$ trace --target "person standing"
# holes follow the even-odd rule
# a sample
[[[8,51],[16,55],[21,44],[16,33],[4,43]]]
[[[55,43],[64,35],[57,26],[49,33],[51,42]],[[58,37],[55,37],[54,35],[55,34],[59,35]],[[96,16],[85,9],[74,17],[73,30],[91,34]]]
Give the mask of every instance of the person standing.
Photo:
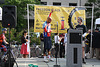
[[[60,36],[61,39],[60,44],[60,58],[66,57],[65,56],[65,45],[64,40],[65,34],[63,32]]]
[[[59,51],[59,47],[60,39],[58,33],[55,33],[54,39],[55,41],[55,52],[56,50],[55,55],[55,57],[56,59]]]
[[[67,55],[67,34],[69,29],[67,29],[67,33],[65,33],[64,41],[65,47],[65,59]]]
[[[91,29],[89,29],[87,33],[84,35],[85,39],[85,59],[87,59],[87,56],[90,51],[90,47],[91,37]]]
[[[51,24],[50,24],[52,20],[51,17],[52,12],[53,14],[53,9],[47,18],[48,19],[44,22],[43,27],[44,33],[43,31],[44,37],[44,61],[47,62],[45,61],[49,62],[48,61],[46,58],[46,49],[48,52],[48,56],[49,60],[51,60],[50,53],[51,55],[50,50],[52,45],[51,40]]]
[[[24,30],[23,35],[21,38],[21,44],[22,42],[21,50],[21,54],[23,54],[23,58],[27,58],[27,56],[29,53],[29,47],[27,46],[29,46],[28,42],[29,42],[27,34],[26,30],[25,32]]]
[[[40,41],[41,49],[41,58],[43,56],[43,52],[44,48],[43,50],[44,44],[44,37],[42,32],[40,35],[40,37],[41,43]]]
[[[95,29],[95,32],[93,32],[93,36],[92,40],[93,38],[92,42],[93,46],[92,44],[92,50],[93,54],[91,55],[94,55],[94,49],[96,52],[96,58],[99,59],[100,59],[100,34],[99,29]]]
[[[87,29],[85,25],[83,25],[83,23],[81,22],[83,22],[81,17],[78,17],[78,26],[77,24],[76,29],[79,29],[83,31],[83,35],[85,33]],[[85,59],[85,46],[84,37],[82,35],[82,40],[83,38],[82,43],[82,59],[84,64],[86,64]]]

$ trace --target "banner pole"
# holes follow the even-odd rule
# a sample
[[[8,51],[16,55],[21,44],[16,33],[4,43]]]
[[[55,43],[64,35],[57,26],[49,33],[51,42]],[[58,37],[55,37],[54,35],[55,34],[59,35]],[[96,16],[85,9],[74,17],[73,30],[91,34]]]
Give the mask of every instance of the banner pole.
[[[79,1],[79,0],[78,1],[78,7],[80,2]]]
[[[29,4],[27,4],[27,15],[28,27],[28,40],[30,40],[29,31]],[[28,42],[29,44],[29,59],[30,57],[30,42]]]
[[[94,5],[93,3],[92,10],[92,15],[91,26],[91,39],[90,50],[90,58],[92,58],[92,52],[93,54],[92,47],[92,37],[93,25],[93,19],[94,9]]]

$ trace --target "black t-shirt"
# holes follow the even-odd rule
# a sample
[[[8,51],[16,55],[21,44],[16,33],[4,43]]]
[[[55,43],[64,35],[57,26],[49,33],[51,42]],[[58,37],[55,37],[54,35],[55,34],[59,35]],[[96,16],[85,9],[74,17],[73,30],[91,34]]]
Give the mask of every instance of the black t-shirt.
[[[95,48],[100,48],[100,32],[93,32],[92,39],[92,47]]]
[[[21,43],[26,43],[26,40],[27,39],[29,38],[27,36],[26,39],[25,38],[23,35],[21,38]]]
[[[82,29],[83,31],[83,35],[85,33],[87,29],[85,25],[78,25],[77,24],[76,29]]]

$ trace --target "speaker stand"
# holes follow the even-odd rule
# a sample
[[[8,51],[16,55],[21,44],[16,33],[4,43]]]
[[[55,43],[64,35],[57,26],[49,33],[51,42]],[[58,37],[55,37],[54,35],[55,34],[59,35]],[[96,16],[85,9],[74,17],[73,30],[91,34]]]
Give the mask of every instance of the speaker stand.
[[[10,42],[11,38],[10,40],[11,36],[10,38],[11,28],[9,26],[9,41],[8,54],[8,62],[9,66],[7,67],[11,67],[11,63],[12,62],[12,63],[15,62],[17,67],[18,67],[18,66],[17,62],[16,62],[14,57],[11,51],[11,47],[10,44],[11,46]],[[13,59],[13,61],[11,61],[11,59],[11,55]]]

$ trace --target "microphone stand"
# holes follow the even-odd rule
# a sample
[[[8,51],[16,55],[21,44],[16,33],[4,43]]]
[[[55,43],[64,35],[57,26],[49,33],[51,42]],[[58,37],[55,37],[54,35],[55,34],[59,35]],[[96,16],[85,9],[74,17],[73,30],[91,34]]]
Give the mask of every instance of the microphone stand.
[[[52,66],[55,67],[59,67],[61,66],[57,64],[57,46],[56,48],[56,65]],[[58,33],[58,21],[57,23],[57,35]],[[57,42],[58,40],[58,35],[57,37]]]

